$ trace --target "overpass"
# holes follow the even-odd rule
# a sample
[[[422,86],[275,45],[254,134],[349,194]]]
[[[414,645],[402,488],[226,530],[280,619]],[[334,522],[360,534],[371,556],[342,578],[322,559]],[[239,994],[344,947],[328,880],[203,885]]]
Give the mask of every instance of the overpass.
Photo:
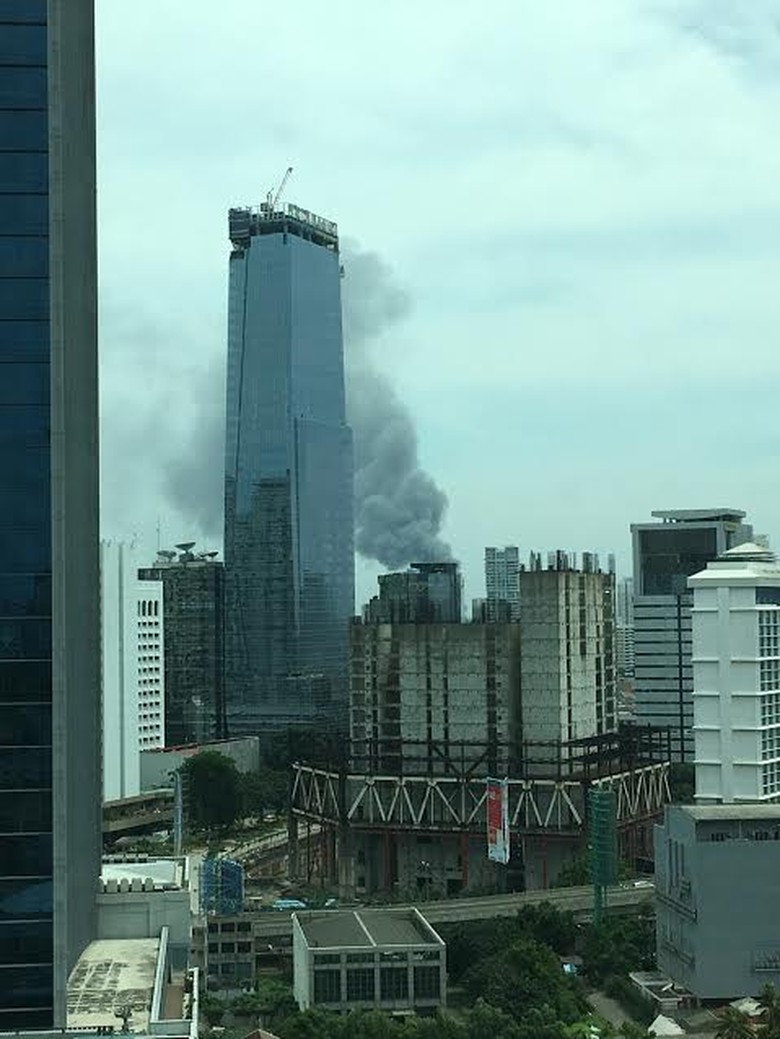
[[[593,887],[587,886],[515,893],[414,903],[416,907],[432,925],[486,919],[503,916],[511,916],[524,906],[549,902],[562,911],[570,911],[582,921],[593,916]],[[292,938],[291,912],[275,912],[264,911],[252,914],[252,933],[255,938],[264,940],[273,945],[287,943],[283,940]],[[606,908],[612,912],[626,912],[653,899],[653,887],[620,886],[609,887]],[[411,908],[394,904],[393,908]]]
[[[161,789],[147,792],[137,796],[111,801],[103,803],[103,838],[115,839],[122,836],[173,828],[174,800],[173,790]]]

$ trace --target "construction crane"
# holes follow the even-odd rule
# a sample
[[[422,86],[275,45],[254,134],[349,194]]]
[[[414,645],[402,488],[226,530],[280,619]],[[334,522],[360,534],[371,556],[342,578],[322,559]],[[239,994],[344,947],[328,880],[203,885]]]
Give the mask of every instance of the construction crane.
[[[266,214],[269,218],[276,212],[276,208],[280,198],[289,178],[293,171],[293,167],[288,167],[276,192],[272,190],[268,192],[266,199]]]

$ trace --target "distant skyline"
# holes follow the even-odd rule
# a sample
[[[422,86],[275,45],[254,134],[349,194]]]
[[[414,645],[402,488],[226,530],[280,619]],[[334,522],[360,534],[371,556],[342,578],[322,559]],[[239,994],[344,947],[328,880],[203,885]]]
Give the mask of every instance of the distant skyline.
[[[523,559],[530,548],[615,551],[619,572],[630,573],[630,526],[659,508],[732,507],[746,510],[757,531],[776,539],[780,510],[772,479],[780,439],[777,418],[780,240],[780,146],[775,135],[780,47],[775,4],[753,0],[749,7],[703,0],[601,0],[572,6],[489,0],[479,12],[433,0],[427,5],[293,2],[267,10],[248,0],[194,6],[181,0],[106,0],[98,6],[99,198],[102,328],[104,537],[137,537],[154,554],[159,518],[164,546],[196,537],[203,548],[222,544],[213,527],[209,487],[222,488],[222,458],[208,433],[222,421],[226,344],[226,213],[230,205],[260,202],[290,164],[295,168],[284,197],[337,221],[353,253],[375,253],[384,265],[376,294],[382,314],[369,350],[415,418],[421,462],[449,499],[442,535],[464,567],[467,597],[483,594],[483,546],[518,544]],[[376,566],[358,563],[358,603],[373,591]]]

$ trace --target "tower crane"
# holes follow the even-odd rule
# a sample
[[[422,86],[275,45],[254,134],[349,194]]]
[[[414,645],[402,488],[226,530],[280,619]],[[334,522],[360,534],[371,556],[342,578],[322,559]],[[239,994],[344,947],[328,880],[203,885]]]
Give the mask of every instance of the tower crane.
[[[267,216],[270,217],[276,212],[276,208],[283,191],[293,171],[293,166],[287,168],[276,192],[272,190],[268,192],[266,200],[266,208]]]

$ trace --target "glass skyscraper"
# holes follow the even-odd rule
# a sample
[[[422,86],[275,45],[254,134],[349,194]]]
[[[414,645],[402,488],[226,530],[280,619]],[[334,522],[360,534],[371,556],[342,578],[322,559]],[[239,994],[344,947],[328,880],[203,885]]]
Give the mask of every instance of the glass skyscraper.
[[[65,1026],[67,974],[96,930],[95,894],[101,850],[97,394],[93,0],[0,0],[0,1031]]]
[[[284,211],[233,209],[229,215],[230,242],[225,519],[226,611],[226,688],[230,734],[260,732],[297,724],[347,725],[348,627],[354,608],[353,456],[351,431],[346,422],[337,225],[290,204]]]

